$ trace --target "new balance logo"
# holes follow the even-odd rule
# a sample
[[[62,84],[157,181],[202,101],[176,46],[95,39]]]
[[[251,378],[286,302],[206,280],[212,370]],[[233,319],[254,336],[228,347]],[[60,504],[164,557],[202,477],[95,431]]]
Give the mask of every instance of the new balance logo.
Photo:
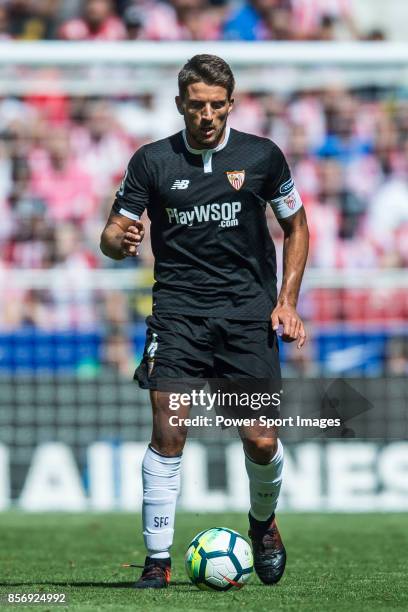
[[[171,190],[176,190],[176,189],[180,190],[187,189],[189,185],[190,180],[175,180],[171,188]]]

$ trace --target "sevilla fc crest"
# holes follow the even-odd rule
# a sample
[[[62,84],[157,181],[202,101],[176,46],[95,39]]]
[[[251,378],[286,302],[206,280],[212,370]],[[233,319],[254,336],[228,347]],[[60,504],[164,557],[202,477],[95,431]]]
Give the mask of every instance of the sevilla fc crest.
[[[291,194],[285,198],[284,197],[284,201],[289,208],[293,210],[296,206],[296,196],[293,192],[293,194]]]
[[[227,171],[226,174],[229,181],[232,187],[236,190],[240,190],[244,182],[245,178],[245,170],[240,170],[242,171]]]

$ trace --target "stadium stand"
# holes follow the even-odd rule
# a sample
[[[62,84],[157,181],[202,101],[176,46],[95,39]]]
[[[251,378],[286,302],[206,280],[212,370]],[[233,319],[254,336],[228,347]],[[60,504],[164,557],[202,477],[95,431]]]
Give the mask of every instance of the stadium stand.
[[[115,0],[75,0],[4,0],[0,5],[0,38],[22,40],[102,40],[106,41],[137,40],[177,41],[182,40],[329,40],[377,38],[381,39],[385,36],[380,28],[366,32],[360,28],[355,17],[351,0],[332,0],[328,2],[321,0],[252,0],[237,2],[230,0],[141,0]]]
[[[70,445],[87,483],[86,460],[89,445],[101,441],[112,447],[112,457],[123,442],[144,441],[149,436],[150,414],[147,394],[131,383],[132,373],[144,347],[145,317],[151,309],[152,261],[148,232],[138,260],[114,262],[100,255],[99,238],[127,162],[135,148],[182,128],[172,105],[175,67],[117,62],[114,70],[101,63],[57,65],[41,63],[25,65],[23,60],[8,64],[0,57],[0,358],[0,444],[10,449],[11,500],[19,499],[35,449],[48,441]],[[334,65],[326,73],[317,59],[315,65],[292,72],[290,64],[281,67],[255,63],[240,73],[231,126],[274,139],[286,153],[307,210],[311,229],[311,252],[300,305],[310,338],[303,351],[282,344],[282,361],[288,378],[357,377],[363,390],[366,380],[383,413],[365,416],[363,436],[388,441],[407,435],[403,418],[407,402],[406,377],[408,370],[408,288],[406,270],[408,263],[408,103],[405,72],[398,61],[370,66],[353,66],[345,80]],[[75,56],[77,41],[159,41],[209,41],[288,40],[292,41],[383,40],[387,36],[381,28],[370,30],[356,19],[353,3],[343,0],[254,0],[240,3],[217,0],[185,0],[132,2],[99,0],[0,0],[0,41],[48,45],[40,41],[65,40]],[[222,448],[216,441],[209,455],[210,484],[223,487]],[[270,228],[280,255],[282,233],[269,210]]]

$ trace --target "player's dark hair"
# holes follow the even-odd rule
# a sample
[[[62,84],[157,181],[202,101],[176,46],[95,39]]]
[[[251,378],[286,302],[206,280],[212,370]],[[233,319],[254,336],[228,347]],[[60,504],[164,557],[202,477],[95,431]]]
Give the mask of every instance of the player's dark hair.
[[[232,95],[235,85],[234,77],[231,69],[227,62],[218,56],[207,54],[198,54],[191,58],[183,67],[178,75],[178,80],[179,94],[182,99],[186,95],[187,87],[192,83],[203,82],[209,85],[216,85],[224,87],[227,91],[229,100]]]

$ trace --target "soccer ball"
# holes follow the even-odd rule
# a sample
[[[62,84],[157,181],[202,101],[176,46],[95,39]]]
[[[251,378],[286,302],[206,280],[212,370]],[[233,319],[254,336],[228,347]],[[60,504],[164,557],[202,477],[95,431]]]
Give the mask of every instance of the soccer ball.
[[[237,532],[227,528],[211,528],[199,533],[190,544],[185,555],[185,565],[187,573],[190,579],[199,589],[206,590],[224,591],[242,588],[249,579],[253,571],[253,558],[251,548],[247,541]]]

